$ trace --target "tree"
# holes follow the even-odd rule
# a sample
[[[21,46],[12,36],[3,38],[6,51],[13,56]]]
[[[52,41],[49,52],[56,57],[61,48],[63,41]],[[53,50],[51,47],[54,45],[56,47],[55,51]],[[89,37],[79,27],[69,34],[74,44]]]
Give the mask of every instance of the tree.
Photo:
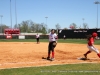
[[[4,29],[9,28],[9,26],[2,24],[4,25],[0,26],[0,34],[1,32],[4,33]]]
[[[76,29],[77,27],[78,26],[74,23],[73,23],[71,24],[70,25],[70,29]]]
[[[18,27],[15,23],[14,28],[18,28]]]
[[[21,26],[21,32],[28,32],[28,21],[22,21]]]
[[[81,25],[80,24],[79,29],[82,29]]]
[[[31,32],[34,32],[34,28],[35,30],[34,25],[33,23],[30,27]]]
[[[58,22],[55,26],[56,28],[56,30],[61,29],[61,27]]]
[[[67,30],[66,26],[64,29],[65,30]]]
[[[87,23],[83,23],[83,29],[88,29],[88,24]]]
[[[42,33],[45,34],[47,33],[45,26],[43,26],[42,29]]]
[[[61,27],[58,22],[55,26],[56,28],[56,33],[58,33],[58,29],[61,29]]]
[[[51,29],[48,29],[48,33],[52,32],[51,31]]]
[[[34,22],[30,20],[25,20],[27,21],[23,21],[19,24],[14,26],[14,28],[19,28],[21,32],[22,32],[32,33],[30,32],[34,33],[32,32],[37,33],[41,33],[46,34],[47,33],[47,29],[45,24],[44,23],[38,24],[39,23],[34,23]]]
[[[44,34],[46,34],[48,32],[47,27],[44,23],[41,23],[41,28],[43,29],[40,31]]]

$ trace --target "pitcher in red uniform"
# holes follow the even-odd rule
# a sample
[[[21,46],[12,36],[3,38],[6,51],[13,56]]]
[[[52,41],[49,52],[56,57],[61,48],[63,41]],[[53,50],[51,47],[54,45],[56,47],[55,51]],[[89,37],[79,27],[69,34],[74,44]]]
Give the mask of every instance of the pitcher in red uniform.
[[[93,34],[88,36],[88,46],[87,46],[89,50],[90,51],[87,51],[84,55],[85,58],[87,58],[87,55],[93,51],[97,53],[97,54],[100,59],[100,54],[99,50],[94,47],[94,43],[95,39],[97,39],[98,34],[94,32]]]

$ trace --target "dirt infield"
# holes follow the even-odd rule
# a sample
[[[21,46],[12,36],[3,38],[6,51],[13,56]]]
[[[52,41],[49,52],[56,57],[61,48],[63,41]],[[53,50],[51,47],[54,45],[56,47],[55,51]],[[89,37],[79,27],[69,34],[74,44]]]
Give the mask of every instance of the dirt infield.
[[[86,45],[84,44],[79,44],[63,43],[58,43],[56,48],[55,49],[55,61],[49,61],[41,58],[43,57],[47,57],[47,53],[48,43],[42,43],[38,44],[31,42],[0,42],[0,69],[5,68],[13,68],[22,67],[37,66],[51,65],[62,64],[77,63],[84,63],[82,62],[86,63],[91,62],[95,63],[99,63],[100,61],[96,54],[96,53],[93,52],[87,56],[91,59],[89,60],[84,61],[82,60],[78,60],[77,58],[83,57],[83,54],[88,50]],[[98,45],[95,46],[100,50],[100,46]]]

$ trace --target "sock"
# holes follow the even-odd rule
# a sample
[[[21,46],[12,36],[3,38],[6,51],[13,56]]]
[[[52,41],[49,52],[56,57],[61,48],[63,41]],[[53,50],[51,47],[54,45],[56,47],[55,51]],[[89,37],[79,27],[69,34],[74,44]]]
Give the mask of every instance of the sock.
[[[91,51],[87,51],[86,55],[90,53],[91,53]]]
[[[97,54],[100,59],[100,53]]]
[[[52,51],[52,58],[54,58],[54,51]]]

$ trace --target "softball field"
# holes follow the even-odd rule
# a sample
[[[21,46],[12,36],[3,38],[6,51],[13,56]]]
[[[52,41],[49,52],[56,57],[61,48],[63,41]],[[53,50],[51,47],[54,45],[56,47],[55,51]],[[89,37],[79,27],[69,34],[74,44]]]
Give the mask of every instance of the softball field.
[[[43,57],[47,57],[48,47],[48,43],[44,42],[45,43],[41,42],[40,44],[36,44],[35,42],[0,42],[0,69],[11,68],[29,67],[34,66],[43,66],[54,65],[63,64],[67,64],[71,63],[69,64],[82,63],[100,63],[100,61],[96,53],[92,52],[92,53],[88,55],[88,58],[90,58],[90,60],[79,60],[77,59],[83,57],[83,55],[88,49],[86,45],[87,44],[80,44],[64,43],[58,43],[55,49],[55,61],[49,61],[41,58]],[[98,45],[95,46],[100,50],[100,46]]]

